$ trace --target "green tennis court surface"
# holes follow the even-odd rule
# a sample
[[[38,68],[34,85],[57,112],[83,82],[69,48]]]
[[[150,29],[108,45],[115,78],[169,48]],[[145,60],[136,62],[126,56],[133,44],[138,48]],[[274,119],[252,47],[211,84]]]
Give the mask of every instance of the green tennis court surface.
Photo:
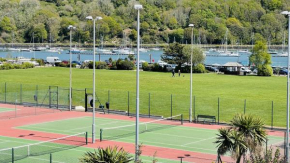
[[[81,147],[77,147],[75,148],[71,148],[66,150],[62,150],[57,152],[52,153],[52,159],[54,163],[77,163],[79,162],[79,158],[82,157],[85,152],[89,151],[93,151],[95,149],[89,148]],[[30,144],[39,143],[36,141],[29,140],[17,138],[4,137],[0,136],[0,150],[3,149],[10,148],[18,146],[22,146]],[[20,163],[24,163],[39,162],[49,163],[50,161],[50,154],[44,154],[44,155],[28,157],[14,162]],[[155,158],[161,163],[175,163],[180,161]],[[152,162],[153,158],[151,157],[146,157],[142,156],[141,159],[145,162]],[[46,147],[53,146],[53,142],[52,144],[39,147],[39,151],[42,147],[42,149]],[[0,156],[1,155],[1,153],[3,157],[3,153],[0,152]],[[9,155],[9,152],[5,154]]]
[[[0,113],[3,112],[13,111],[15,109],[5,108],[0,108]]]
[[[212,154],[216,154],[216,144],[213,143],[216,139],[217,130],[204,129],[191,127],[186,127],[179,124],[179,122],[173,122],[173,125],[161,124],[152,124],[158,126],[151,130],[149,125],[149,131],[141,132],[140,137],[140,143],[147,145],[191,151]],[[54,133],[66,134],[68,135],[77,133],[85,131],[88,131],[88,136],[91,137],[91,133],[92,117],[83,117],[79,118],[76,118],[43,123],[16,127],[22,129],[40,131]],[[96,136],[98,137],[100,134],[100,128],[104,128],[103,134],[103,141],[110,140],[131,143],[135,143],[135,138],[134,133],[135,129],[133,121],[120,120],[104,118],[99,118],[99,116],[96,120]],[[276,144],[283,141],[282,137],[269,136],[268,147],[272,144]],[[129,127],[123,128],[114,128],[113,132],[106,130],[106,128],[117,127],[122,126],[126,126],[129,125]]]

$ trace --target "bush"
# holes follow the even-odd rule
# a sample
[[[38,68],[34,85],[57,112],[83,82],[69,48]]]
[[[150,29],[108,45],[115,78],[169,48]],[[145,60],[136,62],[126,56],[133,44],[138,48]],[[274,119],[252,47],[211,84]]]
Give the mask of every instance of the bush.
[[[142,65],[142,69],[145,71],[151,71],[152,68],[153,67],[146,62],[143,62]]]
[[[23,69],[34,68],[34,65],[31,63],[26,62],[22,64],[22,67]]]
[[[116,63],[117,69],[120,70],[133,70],[135,66],[133,62],[127,60],[121,61],[123,60],[118,60]]]
[[[193,67],[193,72],[196,73],[205,73],[206,71],[206,70],[203,64],[199,64]]]
[[[154,63],[152,66],[151,70],[154,71],[159,71],[159,72],[163,71],[162,65],[161,67],[158,63]]]
[[[105,62],[100,61],[96,62],[96,68],[99,69],[107,69],[107,67],[108,67],[106,62]]]
[[[261,76],[272,76],[273,74],[273,70],[271,66],[269,65],[261,65],[263,66],[259,66],[258,69],[258,74],[256,75]]]
[[[69,65],[70,64],[66,64],[61,62],[62,63],[60,63],[55,66],[64,67],[68,67]]]
[[[0,56],[0,62],[5,62],[8,61],[4,58],[1,58]]]

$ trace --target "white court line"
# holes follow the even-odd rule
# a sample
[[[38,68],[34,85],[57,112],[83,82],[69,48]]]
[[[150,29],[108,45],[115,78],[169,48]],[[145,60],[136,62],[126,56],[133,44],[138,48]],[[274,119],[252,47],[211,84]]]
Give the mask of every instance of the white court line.
[[[74,149],[69,149],[61,151],[58,152],[68,151],[72,151],[83,152],[87,152],[87,150],[79,150],[72,148]],[[29,145],[29,144],[19,141],[15,141],[11,140],[11,141],[9,139],[9,142],[17,142],[15,143],[25,144]],[[155,158],[159,159],[157,158],[161,159],[173,161],[178,161],[176,160],[170,159],[158,157]],[[142,160],[148,162],[152,162],[152,160],[147,160],[142,158]],[[93,150],[94,148],[85,147],[81,147],[81,148],[85,148],[88,149]],[[27,139],[18,138],[14,138],[17,139],[25,140]],[[1,136],[0,138],[1,140],[1,137],[7,137],[5,136]],[[152,157],[150,156],[144,156],[147,157]],[[157,161],[159,162],[157,163],[163,163],[161,162]],[[8,137],[6,138],[10,138],[12,137]],[[62,163],[64,162],[60,162],[58,163]],[[57,161],[52,161],[55,162]],[[58,153],[57,151],[56,153]]]
[[[68,130],[66,131],[70,131],[77,130],[87,128],[91,128],[91,126],[87,126],[87,127],[76,128]],[[106,124],[110,124],[119,123],[117,121],[108,123],[99,124],[99,126],[108,125]],[[97,123],[97,125],[98,125],[98,124]]]
[[[186,146],[192,144],[198,143],[204,141],[216,138],[217,137],[210,137],[212,138],[203,139],[198,141],[192,142],[182,145],[182,146]]]

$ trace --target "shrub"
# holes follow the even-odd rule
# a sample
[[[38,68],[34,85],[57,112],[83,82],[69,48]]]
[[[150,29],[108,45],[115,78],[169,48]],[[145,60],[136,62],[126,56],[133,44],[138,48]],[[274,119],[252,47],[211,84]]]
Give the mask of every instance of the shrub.
[[[133,62],[127,60],[121,61],[118,60],[116,64],[118,70],[133,70],[135,66]]]
[[[162,66],[161,67],[158,63],[155,63],[152,65],[152,69],[150,70],[155,71],[161,71],[159,72],[163,71]]]
[[[60,63],[55,66],[64,67],[68,67],[69,65],[70,64],[66,64],[61,62],[62,63]]]
[[[272,76],[273,74],[273,70],[271,66],[269,65],[261,65],[263,66],[259,66],[258,69],[258,76]]]
[[[96,63],[96,68],[99,69],[107,69],[107,63],[105,62],[99,61],[97,62]]]
[[[152,68],[153,67],[146,62],[143,62],[145,63],[142,63],[142,69],[145,71],[151,71]]]
[[[31,63],[26,62],[22,64],[22,67],[23,69],[34,68],[34,65]]]
[[[193,67],[193,72],[198,73],[205,73],[206,71],[206,70],[203,64],[199,64]]]

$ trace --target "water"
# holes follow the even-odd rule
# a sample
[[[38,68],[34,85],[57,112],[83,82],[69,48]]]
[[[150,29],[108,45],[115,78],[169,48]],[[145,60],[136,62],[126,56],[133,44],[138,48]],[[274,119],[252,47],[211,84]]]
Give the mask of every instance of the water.
[[[43,59],[46,60],[46,57],[52,56],[61,58],[59,59],[62,60],[69,60],[69,52],[67,49],[59,53],[55,53],[43,51],[27,52],[23,52],[9,51],[11,52],[4,51],[0,51],[0,57],[6,58],[7,56],[11,56],[14,58],[16,57],[33,58]],[[207,56],[205,60],[205,64],[209,65],[214,64],[218,64],[222,65],[228,62],[239,62],[246,66],[247,65],[249,64],[249,54],[243,53],[238,53],[241,55],[238,57],[216,56]],[[163,53],[162,49],[158,51],[154,51],[140,52],[140,60],[143,60],[147,62],[150,62],[150,53],[151,55],[151,62],[157,62],[161,60],[161,56]],[[283,67],[287,67],[287,57],[274,57],[274,54],[272,57],[272,66]],[[128,57],[128,55],[101,55],[101,61],[109,60],[109,57],[116,61],[119,57],[120,58],[124,59]],[[82,61],[87,60],[93,60],[93,55],[89,54],[81,54],[80,56],[80,60]],[[78,60],[78,55],[76,54],[72,54],[72,60]],[[96,57],[96,61],[99,61],[99,56],[97,53]],[[86,53],[93,53],[90,51],[86,51]]]

